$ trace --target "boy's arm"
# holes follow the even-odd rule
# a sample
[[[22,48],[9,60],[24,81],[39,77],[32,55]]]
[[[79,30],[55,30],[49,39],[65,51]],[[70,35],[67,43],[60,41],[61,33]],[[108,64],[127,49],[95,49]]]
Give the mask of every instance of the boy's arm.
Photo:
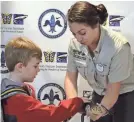
[[[7,115],[8,114],[16,115],[18,120],[20,120],[24,122],[60,122],[65,120],[76,114],[78,112],[82,110],[83,102],[83,100],[82,99],[77,97],[78,98],[67,99],[69,100],[64,100],[60,102],[59,106],[49,105],[45,105],[43,104],[39,101],[30,96],[20,94],[18,95],[13,96],[7,100],[7,105],[5,109],[5,113],[7,109],[8,111]]]

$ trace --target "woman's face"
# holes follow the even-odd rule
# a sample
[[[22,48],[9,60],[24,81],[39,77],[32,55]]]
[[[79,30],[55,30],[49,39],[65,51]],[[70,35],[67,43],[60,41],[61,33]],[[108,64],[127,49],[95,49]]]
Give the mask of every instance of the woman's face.
[[[69,23],[70,30],[79,43],[89,46],[90,46],[95,43],[95,42],[98,38],[99,32],[98,26],[97,26],[94,28],[92,28],[86,24],[73,22],[74,23]]]

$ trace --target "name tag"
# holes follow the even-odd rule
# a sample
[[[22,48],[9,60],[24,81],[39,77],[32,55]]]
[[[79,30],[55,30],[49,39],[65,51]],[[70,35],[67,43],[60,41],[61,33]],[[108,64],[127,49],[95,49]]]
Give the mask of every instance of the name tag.
[[[87,65],[86,61],[80,60],[75,60],[76,64],[80,66],[87,67]]]

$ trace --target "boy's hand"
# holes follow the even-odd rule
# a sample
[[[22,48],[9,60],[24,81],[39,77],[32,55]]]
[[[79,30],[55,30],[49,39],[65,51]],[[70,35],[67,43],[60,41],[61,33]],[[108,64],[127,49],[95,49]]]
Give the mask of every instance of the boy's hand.
[[[78,113],[82,114],[85,113],[85,106],[91,102],[88,98],[81,97],[81,99],[82,99],[84,104],[83,104],[81,112]]]

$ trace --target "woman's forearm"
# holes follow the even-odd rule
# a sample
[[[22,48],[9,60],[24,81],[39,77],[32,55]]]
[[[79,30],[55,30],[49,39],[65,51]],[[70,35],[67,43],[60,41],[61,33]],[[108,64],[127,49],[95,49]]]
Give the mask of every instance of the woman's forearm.
[[[65,91],[68,99],[69,98],[73,98],[77,96],[77,86],[73,85],[73,84],[70,80],[66,79],[68,80],[65,80]]]
[[[101,104],[107,108],[109,111],[111,109],[116,102],[118,98],[120,89],[120,82],[118,82],[116,83],[108,84],[106,93],[103,99],[102,98]]]
[[[78,96],[77,87],[77,74],[75,73],[67,73],[65,79],[64,83],[65,91],[67,96],[67,100],[69,98],[73,98]]]

